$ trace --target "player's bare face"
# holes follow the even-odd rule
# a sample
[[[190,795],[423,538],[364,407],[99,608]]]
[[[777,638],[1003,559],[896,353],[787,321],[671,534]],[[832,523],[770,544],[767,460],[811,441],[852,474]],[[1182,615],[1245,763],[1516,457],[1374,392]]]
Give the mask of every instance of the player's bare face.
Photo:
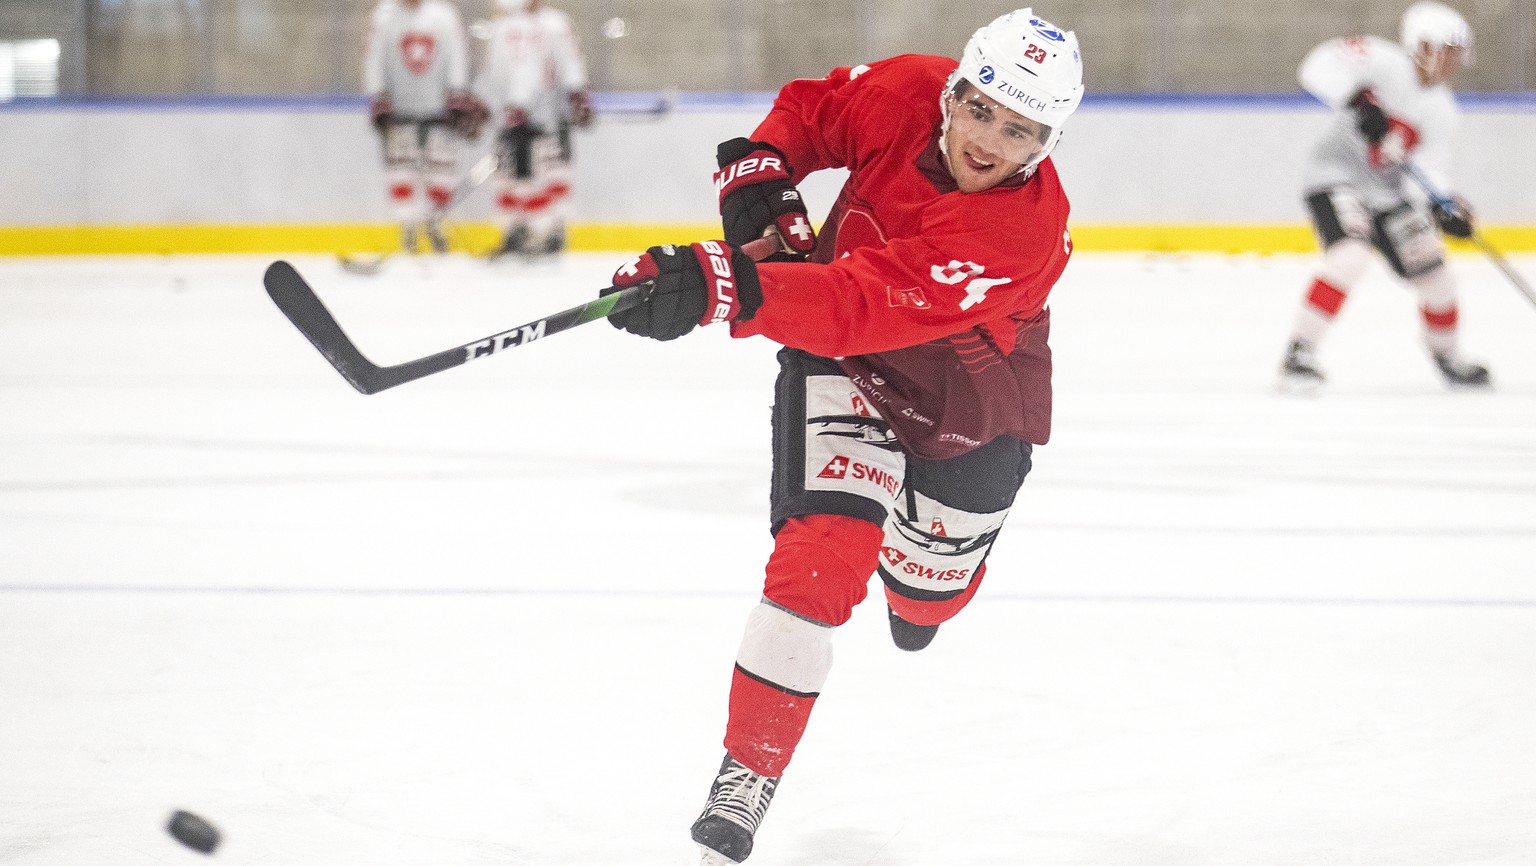
[[[1427,43],[1421,43],[1415,57],[1415,61],[1420,81],[1424,86],[1434,86],[1448,81],[1461,66],[1464,58],[1464,49],[1457,45],[1431,45]]]
[[[953,92],[948,94],[950,121],[946,139],[945,158],[949,169],[961,192],[981,192],[993,187],[1015,174],[1039,152],[1050,132],[1045,125],[1020,115],[973,90],[958,98]]]

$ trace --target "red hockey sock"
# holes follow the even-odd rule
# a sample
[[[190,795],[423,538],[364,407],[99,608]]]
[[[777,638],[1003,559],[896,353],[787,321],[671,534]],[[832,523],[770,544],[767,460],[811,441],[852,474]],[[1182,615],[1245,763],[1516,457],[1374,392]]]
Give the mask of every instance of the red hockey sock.
[[[759,774],[772,777],[781,776],[805,730],[817,696],[792,693],[755,678],[738,667],[733,674],[729,703],[729,716],[724,744],[727,751],[736,760]]]
[[[1346,297],[1346,293],[1338,288],[1318,277],[1311,285],[1307,298],[1308,304],[1315,309],[1329,317],[1336,316],[1340,309]]]
[[[781,776],[801,738],[823,682],[831,666],[831,629],[849,620],[853,607],[867,595],[867,586],[876,566],[884,530],[868,521],[834,515],[810,515],[791,519],[777,532],[774,551],[766,568],[764,602],[751,618],[732,680],[725,747],[738,762],[765,776]]]
[[[1459,320],[1458,308],[1453,305],[1446,309],[1440,310],[1432,310],[1426,307],[1421,307],[1421,314],[1426,327],[1431,329],[1448,330],[1456,328]]]

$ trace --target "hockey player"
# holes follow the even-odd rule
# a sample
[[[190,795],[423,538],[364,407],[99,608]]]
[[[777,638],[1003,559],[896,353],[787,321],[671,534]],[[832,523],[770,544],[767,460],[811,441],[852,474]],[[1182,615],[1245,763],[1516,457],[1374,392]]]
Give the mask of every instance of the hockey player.
[[[494,255],[557,253],[565,247],[565,216],[571,191],[572,126],[587,127],[593,118],[585,68],[568,14],[542,5],[542,0],[495,0],[500,14],[492,30],[484,87],[504,118],[498,141],[500,156],[498,208],[504,231],[502,243]]]
[[[1445,247],[1436,230],[1461,239],[1472,235],[1472,212],[1459,197],[1451,210],[1434,206],[1417,186],[1410,184],[1404,162],[1416,165],[1440,190],[1448,190],[1458,111],[1448,82],[1460,66],[1470,61],[1473,37],[1469,25],[1457,12],[1437,2],[1418,2],[1407,10],[1401,22],[1401,46],[1371,35],[1334,39],[1310,51],[1298,71],[1303,87],[1336,111],[1330,126],[1311,151],[1304,178],[1305,200],[1323,249],[1323,261],[1306,294],[1282,364],[1282,388],[1293,391],[1314,392],[1325,379],[1315,359],[1316,347],[1377,252],[1417,295],[1428,353],[1447,382],[1459,386],[1485,386],[1490,382],[1487,368],[1463,359],[1457,347],[1458,293],[1445,261]]]
[[[893,642],[902,650],[919,651],[973,598],[983,579],[985,561],[1031,464],[1032,445],[1047,442],[1052,408],[1047,296],[1071,257],[1067,200],[1049,155],[1082,97],[1082,66],[1075,36],[1022,8],[975,31],[960,59],[908,54],[787,84],[753,135],[720,144],[716,180],[726,239],[685,246],[654,246],[615,274],[615,285],[653,284],[642,305],[609,316],[613,324],[637,335],[668,341],[710,322],[728,321],[735,337],[762,335],[782,345],[773,419],[771,530],[775,537],[761,601],[750,611],[731,680],[724,758],[692,833],[708,863],[742,862],[800,739],[831,668],[833,634],[866,595],[871,575],[880,575]],[[813,171],[846,167],[849,175],[817,238],[795,184]],[[772,231],[782,237],[786,260],[754,264],[739,247]]]
[[[443,253],[447,246],[437,217],[453,196],[459,138],[476,138],[487,116],[486,107],[468,92],[468,64],[464,30],[457,9],[445,0],[382,0],[373,13],[364,70],[365,89],[370,98],[370,119],[381,137],[392,215],[402,226],[402,245],[407,252],[415,252],[419,227],[423,226],[433,250]]]

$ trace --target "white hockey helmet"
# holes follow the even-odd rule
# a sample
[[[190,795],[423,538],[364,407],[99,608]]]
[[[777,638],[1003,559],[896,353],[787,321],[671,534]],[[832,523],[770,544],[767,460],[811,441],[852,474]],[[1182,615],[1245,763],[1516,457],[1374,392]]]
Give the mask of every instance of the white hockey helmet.
[[[1036,164],[1048,155],[1059,140],[1065,122],[1078,107],[1083,96],[1082,62],[1075,32],[1062,29],[1035,15],[1029,7],[1002,15],[973,34],[946,89],[946,94],[960,78],[1003,106],[1050,128],[1049,137],[1029,164]]]
[[[1466,19],[1452,8],[1434,0],[1421,0],[1408,8],[1402,17],[1400,37],[1401,44],[1411,54],[1417,53],[1421,44],[1453,46],[1462,49],[1462,64],[1470,64],[1473,45],[1473,32]]]

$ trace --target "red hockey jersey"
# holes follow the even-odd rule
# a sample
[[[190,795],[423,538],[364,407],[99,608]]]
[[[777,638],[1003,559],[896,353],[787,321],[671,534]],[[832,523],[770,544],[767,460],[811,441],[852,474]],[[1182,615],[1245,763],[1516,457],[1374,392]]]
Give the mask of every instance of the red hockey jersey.
[[[824,79],[794,81],[784,87],[753,137],[781,149],[796,180],[823,168],[848,168],[850,175],[823,227],[811,262],[759,265],[764,301],[753,320],[732,324],[734,336],[763,335],[779,343],[838,360],[859,389],[878,407],[906,448],[929,459],[957,456],[1006,433],[1040,445],[1049,439],[1051,404],[1048,295],[1073,250],[1067,228],[1068,204],[1051,160],[984,193],[960,193],[939,154],[940,99],[956,61],[941,57],[904,55],[865,66],[838,69]]]

